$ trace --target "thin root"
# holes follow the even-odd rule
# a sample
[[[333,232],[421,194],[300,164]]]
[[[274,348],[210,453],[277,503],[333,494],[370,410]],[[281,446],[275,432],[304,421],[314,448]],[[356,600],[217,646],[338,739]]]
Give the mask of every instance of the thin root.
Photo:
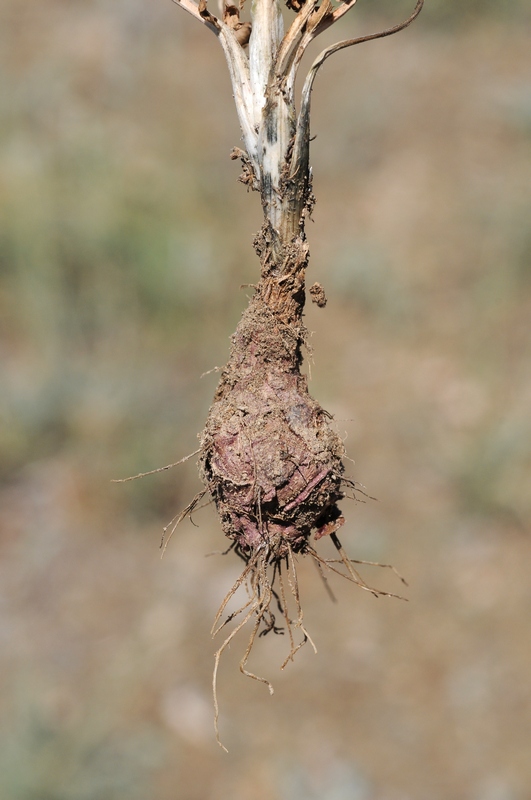
[[[255,609],[257,614],[257,618],[249,639],[247,647],[243,657],[240,663],[240,670],[245,676],[263,683],[267,685],[271,696],[275,692],[272,685],[268,680],[249,671],[245,668],[257,634],[258,629],[263,619],[263,616],[269,606],[271,596],[271,592],[262,600],[259,609]]]
[[[288,564],[289,568],[288,577],[288,582],[296,604],[297,614],[297,620],[295,623],[295,627],[299,628],[303,634],[303,639],[294,648],[292,643],[292,648],[288,656],[281,666],[282,671],[288,663],[293,660],[296,653],[309,641],[315,653],[317,653],[317,649],[313,641],[306,630],[303,624],[303,613],[299,595],[298,580],[295,561],[292,549],[288,544]]]
[[[111,482],[116,483],[124,483],[168,470],[172,468],[185,462],[194,456],[199,454],[201,450],[197,450],[178,461],[168,465],[143,473],[140,473],[136,475],[121,479],[112,479]]]
[[[224,651],[232,640],[245,625],[255,612],[254,604],[253,606],[246,615],[231,633],[227,637],[221,646],[215,654],[215,661],[213,673],[213,684],[214,720],[214,725],[217,743],[228,753],[227,749],[220,740],[218,722],[219,718],[219,708],[217,696],[217,675],[220,658]]]
[[[331,571],[352,582],[364,590],[369,592],[376,597],[384,596],[407,601],[407,598],[394,593],[384,591],[368,585],[361,578],[358,572],[352,567],[352,563],[364,563],[355,560],[349,559],[340,544],[336,536],[337,543],[333,542],[341,555],[341,559],[324,559],[311,547],[308,552],[313,556],[314,560]],[[346,567],[349,574],[347,576],[345,573],[333,566],[335,564],[342,564]],[[380,565],[375,563],[376,566],[388,566],[386,565]],[[331,538],[336,535],[332,534]]]
[[[239,667],[242,674],[267,686],[271,695],[274,689],[269,680],[250,671],[247,666],[253,648],[257,638],[270,632],[283,633],[283,629],[276,625],[272,605],[276,604],[285,622],[289,639],[289,652],[281,667],[282,671],[308,641],[316,654],[318,650],[303,623],[303,613],[300,597],[295,554],[289,541],[283,540],[284,554],[279,557],[276,542],[265,543],[249,559],[240,575],[224,598],[216,614],[212,628],[212,635],[216,636],[229,623],[240,618],[233,630],[228,634],[215,654],[213,675],[214,721],[216,740],[221,747],[226,750],[220,739],[219,728],[219,707],[217,693],[217,677],[221,657],[237,634],[253,619],[253,626]],[[325,576],[325,569],[340,575],[376,597],[386,596],[404,600],[401,596],[374,588],[366,583],[356,569],[353,564],[383,567],[392,570],[403,583],[408,584],[392,565],[348,558],[336,534],[332,532],[330,536],[339,554],[339,558],[329,559],[323,558],[309,544],[305,551],[311,556],[322,579],[326,590],[333,602],[337,602]],[[222,619],[228,604],[241,587],[247,592],[247,599],[239,608]],[[189,514],[200,498],[196,498],[180,516],[173,529],[184,515]],[[292,617],[289,612],[290,603],[295,606],[296,616]],[[299,629],[301,636],[294,637],[294,629]],[[233,542],[228,550],[238,548]]]
[[[254,615],[257,616],[247,646],[246,650],[240,663],[240,672],[250,678],[265,683],[268,687],[270,694],[274,691],[271,683],[266,679],[256,675],[245,668],[259,628],[269,611],[272,595],[271,587],[265,573],[267,564],[267,553],[259,552],[250,562],[225,598],[216,616],[214,626],[214,636],[231,619],[248,609],[244,617],[228,636],[215,654],[215,660],[213,674],[214,724],[216,739],[220,746],[227,751],[220,739],[218,722],[219,718],[219,708],[217,696],[217,674],[221,657],[232,640]],[[250,578],[251,587],[249,593],[251,599],[216,629],[215,626],[219,620],[229,600],[247,578]]]
[[[185,517],[190,515],[204,496],[206,494],[206,490],[201,490],[194,498],[184,510],[180,514],[175,516],[163,529],[163,533],[160,545],[161,550],[162,548],[161,559],[164,555],[168,545],[176,529],[180,523]],[[173,525],[173,526],[168,537],[166,539],[166,533],[168,528]]]
[[[257,556],[256,554],[243,571],[223,600],[216,614],[211,631],[213,638],[221,627],[216,630],[216,626],[220,619],[229,601],[233,597],[237,590],[244,582],[256,564]],[[235,618],[233,614],[231,618]]]
[[[314,557],[312,560],[320,576],[324,586],[326,592],[333,603],[337,604],[337,599],[333,592],[325,575],[321,564],[319,560]]]

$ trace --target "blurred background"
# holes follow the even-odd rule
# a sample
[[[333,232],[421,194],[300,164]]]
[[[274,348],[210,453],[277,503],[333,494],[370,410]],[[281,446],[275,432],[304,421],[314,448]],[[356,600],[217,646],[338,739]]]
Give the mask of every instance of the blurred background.
[[[274,681],[275,696],[237,671],[246,636],[237,639],[219,669],[220,729],[228,756],[214,742],[211,693],[213,654],[210,626],[219,603],[241,569],[235,555],[205,557],[226,544],[211,508],[182,523],[160,561],[161,528],[200,490],[194,459],[172,470],[124,485],[109,482],[173,462],[194,451],[217,381],[216,371],[227,359],[229,342],[259,268],[250,241],[261,223],[259,198],[237,183],[238,166],[227,156],[240,137],[222,52],[211,34],[167,0],[0,0],[1,113],[0,200],[0,797],[4,800],[466,800],[526,800],[531,797],[531,542],[531,67],[527,1],[429,0],[418,22],[398,36],[342,52],[325,64],[314,92],[312,161],[318,202],[308,232],[312,253],[309,282],[321,281],[329,298],[327,309],[307,308],[312,337],[311,392],[333,414],[350,456],[349,471],[378,501],[344,502],[343,544],[353,557],[392,563],[409,579],[408,603],[374,598],[339,579],[331,581],[339,603],[331,604],[311,563],[298,564],[305,621],[319,651],[304,650],[280,673],[288,645],[282,636],[259,639],[249,666]],[[312,57],[328,42],[395,24],[412,10],[405,0],[360,0],[337,33],[327,32],[315,46]],[[365,568],[365,578],[393,592],[401,587],[387,570]]]

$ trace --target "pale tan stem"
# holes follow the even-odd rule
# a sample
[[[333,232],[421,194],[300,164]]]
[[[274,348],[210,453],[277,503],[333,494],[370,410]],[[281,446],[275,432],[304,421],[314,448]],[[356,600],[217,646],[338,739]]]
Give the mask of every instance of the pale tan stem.
[[[420,13],[424,4],[424,0],[417,0],[415,9],[408,19],[392,27],[376,33],[339,42],[323,50],[314,61],[307,75],[302,91],[301,106],[297,123],[297,129],[292,161],[294,165],[307,160],[309,147],[311,94],[317,72],[324,62],[332,55],[341,50],[358,44],[392,35],[408,27]]]

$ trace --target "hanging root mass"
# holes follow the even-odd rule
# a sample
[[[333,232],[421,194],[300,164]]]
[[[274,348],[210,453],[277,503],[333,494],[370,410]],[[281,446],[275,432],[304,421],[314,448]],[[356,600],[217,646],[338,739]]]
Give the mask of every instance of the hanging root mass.
[[[217,734],[218,706],[216,684],[220,658],[235,637],[248,622],[253,626],[240,666],[243,674],[266,684],[272,694],[271,683],[246,669],[255,638],[271,632],[288,634],[289,652],[282,669],[308,640],[314,646],[304,626],[297,579],[296,556],[309,555],[314,561],[332,599],[325,572],[338,573],[376,596],[387,594],[366,584],[353,564],[362,563],[348,559],[335,532],[345,523],[337,502],[356,489],[355,483],[344,476],[344,445],[331,425],[331,418],[308,393],[306,377],[300,373],[301,349],[305,339],[305,331],[302,325],[283,323],[261,299],[257,292],[233,336],[229,362],[223,372],[201,440],[199,460],[202,479],[216,505],[224,533],[231,542],[230,547],[245,563],[242,573],[224,599],[216,616],[212,632],[218,634],[232,621],[237,622],[216,653],[213,683]],[[311,541],[330,536],[338,552],[337,559],[323,559],[316,551]],[[241,587],[247,592],[247,599],[237,610],[227,614],[227,607]]]

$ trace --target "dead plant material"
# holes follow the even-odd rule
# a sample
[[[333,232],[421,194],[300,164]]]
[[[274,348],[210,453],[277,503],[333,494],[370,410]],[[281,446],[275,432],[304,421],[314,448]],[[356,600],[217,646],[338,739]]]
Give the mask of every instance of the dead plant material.
[[[345,552],[336,534],[344,521],[337,502],[360,491],[356,483],[344,475],[344,445],[331,424],[331,418],[309,394],[306,377],[301,374],[302,350],[308,336],[302,321],[305,298],[305,277],[309,255],[304,226],[315,204],[309,160],[311,95],[317,74],[324,61],[342,49],[393,34],[409,26],[421,10],[424,0],[418,0],[411,16],[398,25],[367,36],[341,41],[324,49],[314,61],[304,81],[299,104],[295,102],[296,76],[307,47],[317,36],[336,23],[354,7],[356,0],[341,0],[334,5],[328,0],[288,0],[286,5],[296,13],[286,32],[279,0],[253,0],[249,20],[243,20],[244,3],[223,2],[219,19],[208,9],[206,0],[173,0],[215,34],[226,56],[245,149],[234,148],[230,157],[243,163],[240,181],[260,194],[265,221],[253,244],[261,263],[261,278],[233,337],[229,360],[222,374],[200,441],[199,466],[205,488],[171,524],[171,535],[182,518],[192,513],[207,490],[214,501],[230,548],[245,562],[243,571],[222,602],[214,623],[213,634],[220,633],[231,620],[236,624],[216,652],[213,678],[216,732],[219,743],[216,681],[221,655],[247,623],[251,624],[250,637],[239,668],[243,674],[272,688],[268,680],[249,671],[246,666],[257,636],[288,631],[289,653],[282,668],[308,640],[314,646],[303,623],[296,568],[296,557],[311,556],[331,596],[325,572],[337,573],[375,596],[395,596],[367,584]],[[330,535],[339,557],[324,560],[313,547],[313,540]],[[310,296],[317,305],[324,308],[327,298],[320,283],[310,287]],[[230,602],[243,587],[248,597],[237,610],[223,617]]]
[[[327,300],[325,292],[321,284],[316,282],[310,287],[309,292],[312,300],[318,307],[322,308],[326,306]]]
[[[296,557],[308,555],[313,559],[332,599],[325,572],[338,574],[377,597],[381,595],[399,597],[367,585],[354,565],[362,563],[348,558],[336,534],[345,521],[337,503],[350,491],[355,498],[356,483],[344,475],[344,444],[332,426],[332,417],[309,395],[306,377],[301,374],[302,350],[308,334],[301,322],[305,261],[298,256],[306,250],[294,244],[290,251],[292,257],[283,260],[280,280],[271,264],[275,263],[262,232],[257,246],[263,263],[262,277],[233,337],[229,361],[223,372],[201,438],[199,459],[201,478],[215,502],[223,530],[236,554],[245,562],[243,571],[222,602],[211,630],[214,636],[235,620],[236,624],[216,652],[213,679],[216,735],[219,743],[217,677],[221,657],[238,633],[250,622],[252,630],[239,668],[244,675],[266,684],[272,694],[272,683],[248,670],[247,663],[257,636],[288,633],[289,649],[282,670],[307,641],[316,649],[303,623],[303,615],[297,579]],[[333,560],[320,557],[311,541],[329,535],[340,556]],[[242,587],[248,598],[238,609],[224,617],[227,606]]]

